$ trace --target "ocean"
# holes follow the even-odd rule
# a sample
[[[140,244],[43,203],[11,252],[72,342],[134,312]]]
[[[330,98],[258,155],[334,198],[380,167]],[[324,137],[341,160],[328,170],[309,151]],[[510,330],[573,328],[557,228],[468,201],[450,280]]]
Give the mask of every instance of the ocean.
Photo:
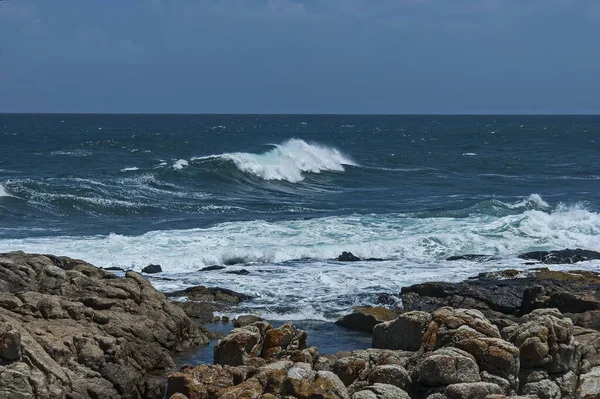
[[[26,115],[0,114],[0,251],[22,251],[70,256],[104,267],[114,266],[138,271],[150,263],[162,265],[163,273],[149,277],[158,290],[169,291],[195,285],[220,286],[255,296],[235,312],[251,312],[273,320],[333,320],[357,305],[376,304],[380,293],[398,293],[403,286],[431,280],[458,281],[483,271],[527,267],[516,255],[525,251],[577,248],[600,250],[600,116],[421,116],[283,115]],[[470,253],[494,255],[490,262],[446,261],[446,257]],[[380,258],[384,260],[346,263],[333,260],[345,250],[363,258]],[[598,270],[600,261],[561,267]],[[224,270],[198,271],[213,264],[227,266]],[[246,269],[247,275],[226,273]]]

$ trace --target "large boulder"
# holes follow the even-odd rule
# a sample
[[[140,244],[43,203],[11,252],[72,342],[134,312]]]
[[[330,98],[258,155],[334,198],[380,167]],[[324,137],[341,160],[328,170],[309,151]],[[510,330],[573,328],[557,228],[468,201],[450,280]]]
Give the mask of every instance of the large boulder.
[[[318,352],[313,348],[306,348],[306,331],[297,328],[291,324],[286,324],[278,328],[274,328],[266,322],[258,321],[240,328],[236,328],[218,342],[214,349],[214,363],[233,366],[262,363],[283,358],[313,362]]]
[[[352,395],[352,399],[410,399],[410,396],[404,391],[396,386],[387,384],[376,383],[369,386],[364,387],[362,390],[357,392]]]
[[[371,333],[376,325],[383,322],[392,320],[398,317],[396,313],[386,308],[380,307],[356,307],[352,313],[345,316],[336,322],[336,324],[342,326],[351,330],[360,331]]]
[[[444,348],[431,352],[424,353],[418,361],[414,370],[413,380],[420,382],[423,386],[434,387],[443,386],[460,383],[480,382],[479,368],[474,358],[468,353],[459,349],[453,348]]]
[[[129,271],[121,278],[82,261],[64,257],[13,252],[0,255],[0,388],[0,396],[13,397],[59,398],[63,397],[92,398],[101,397],[160,398],[164,393],[160,376],[170,372],[174,365],[173,352],[187,347],[208,343],[208,338],[193,325],[182,309],[170,303],[140,275]]]
[[[409,351],[416,351],[420,349],[423,336],[431,321],[431,315],[426,312],[414,311],[402,314],[397,319],[378,324],[374,327],[373,331],[372,344],[373,348],[394,349]]]

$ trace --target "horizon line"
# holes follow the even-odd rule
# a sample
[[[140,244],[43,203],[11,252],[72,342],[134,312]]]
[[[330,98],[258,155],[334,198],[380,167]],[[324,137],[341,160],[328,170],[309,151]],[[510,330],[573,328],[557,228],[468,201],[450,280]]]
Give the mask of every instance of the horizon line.
[[[266,113],[258,112],[260,113],[212,112],[200,112],[196,113],[188,112],[6,112],[0,111],[0,115],[108,115],[150,116],[148,115],[167,116],[171,115],[174,116],[600,116],[600,113]]]

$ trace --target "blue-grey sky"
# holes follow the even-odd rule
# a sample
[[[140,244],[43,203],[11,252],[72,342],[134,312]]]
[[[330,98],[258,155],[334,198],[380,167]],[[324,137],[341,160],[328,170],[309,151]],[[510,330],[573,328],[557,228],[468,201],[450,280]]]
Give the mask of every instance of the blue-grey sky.
[[[594,0],[59,0],[0,0],[0,112],[145,112],[184,113],[600,113],[600,1]]]

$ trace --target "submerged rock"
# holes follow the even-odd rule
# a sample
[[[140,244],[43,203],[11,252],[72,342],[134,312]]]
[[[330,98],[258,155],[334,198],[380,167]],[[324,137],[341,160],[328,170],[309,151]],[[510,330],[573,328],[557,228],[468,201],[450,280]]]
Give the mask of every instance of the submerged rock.
[[[382,322],[392,320],[398,317],[396,313],[386,308],[380,307],[356,307],[353,313],[345,316],[336,322],[336,324],[342,326],[351,330],[360,331],[371,333],[376,325]]]
[[[199,270],[200,271],[212,271],[221,270],[226,268],[225,266],[213,265],[211,266],[205,267]]]
[[[141,270],[142,273],[151,274],[161,273],[162,271],[161,265],[151,264],[141,269],[143,270]]]
[[[569,264],[591,260],[600,260],[600,252],[590,250],[578,249],[570,249],[551,251],[535,251],[519,255],[519,258],[526,260],[535,260],[547,264]]]
[[[138,273],[128,271],[123,279],[80,260],[63,257],[12,252],[0,255],[0,396],[13,398],[162,398],[164,391],[160,376],[170,372],[174,366],[172,352],[188,347],[208,343],[207,337],[193,326],[183,310],[169,302]]]
[[[453,261],[464,260],[477,262],[481,262],[481,263],[490,261],[495,259],[493,255],[473,254],[467,254],[463,255],[451,256],[445,259],[448,261]]]
[[[227,274],[240,275],[248,275],[251,273],[246,269],[240,269],[238,270],[233,270],[224,272]]]

